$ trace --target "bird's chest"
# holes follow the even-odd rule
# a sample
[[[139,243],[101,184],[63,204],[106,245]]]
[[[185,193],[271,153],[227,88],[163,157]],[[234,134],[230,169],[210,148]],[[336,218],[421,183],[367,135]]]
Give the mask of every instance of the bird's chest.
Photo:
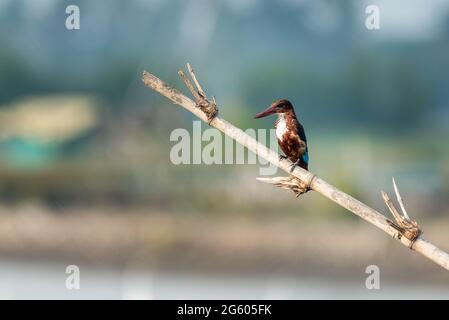
[[[276,136],[278,140],[282,141],[285,139],[284,137],[287,132],[287,124],[286,120],[284,116],[280,116],[276,123],[275,127],[276,131]]]

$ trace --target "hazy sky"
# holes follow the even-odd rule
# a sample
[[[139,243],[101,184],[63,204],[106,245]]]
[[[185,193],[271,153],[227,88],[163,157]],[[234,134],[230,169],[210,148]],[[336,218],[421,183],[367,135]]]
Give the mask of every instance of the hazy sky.
[[[425,40],[435,35],[444,21],[447,17],[449,6],[449,1],[445,0],[363,0],[364,7],[369,4],[375,4],[379,6],[381,14],[381,27],[389,31],[381,34],[388,38],[407,38],[407,40]]]
[[[369,4],[374,4],[379,6],[381,11],[381,27],[385,32],[380,32],[381,38],[405,38],[408,40],[425,40],[432,37],[438,30],[441,23],[447,18],[446,14],[449,7],[449,1],[443,0],[354,0],[353,4],[361,10]],[[280,2],[284,2],[286,6],[298,7],[305,6],[312,7],[312,21],[314,16],[318,19],[311,25],[315,28],[320,28],[320,24],[325,29],[333,24],[336,17],[331,15],[332,9],[336,2],[321,0],[277,0]],[[21,0],[24,4],[23,9],[31,19],[44,19],[49,9],[59,1],[57,0]],[[259,0],[223,0],[224,5],[232,9],[235,14],[242,14],[263,5],[263,1]],[[164,5],[164,1],[158,0],[131,0],[135,5],[151,7],[157,10],[163,10]],[[0,10],[10,3],[17,0],[0,0]],[[108,5],[110,5],[109,1],[104,1],[106,9]],[[193,6],[196,1],[191,1]],[[322,22],[316,23],[319,19]],[[198,2],[203,2],[203,0],[198,0]],[[365,17],[361,15],[362,20]]]

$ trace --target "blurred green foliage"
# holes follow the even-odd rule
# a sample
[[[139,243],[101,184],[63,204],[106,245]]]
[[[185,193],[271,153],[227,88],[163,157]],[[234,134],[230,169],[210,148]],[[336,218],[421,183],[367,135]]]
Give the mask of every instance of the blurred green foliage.
[[[388,185],[390,176],[399,174],[410,193],[420,199],[423,207],[434,205],[440,213],[447,210],[447,200],[449,168],[448,120],[449,116],[449,23],[443,24],[430,40],[382,40],[365,30],[356,0],[337,5],[331,1],[324,1],[331,13],[340,17],[340,23],[322,34],[306,24],[314,9],[313,0],[299,6],[291,2],[274,2],[248,9],[234,8],[229,4],[211,4],[204,13],[210,15],[209,24],[198,28],[191,2],[171,1],[149,4],[139,1],[109,1],[106,7],[91,1],[60,1],[51,6],[39,17],[26,10],[26,1],[11,1],[2,7],[0,14],[0,108],[11,110],[23,97],[73,93],[97,97],[98,121],[93,129],[82,132],[54,148],[13,139],[2,143],[0,156],[1,197],[4,201],[35,197],[53,204],[85,203],[102,201],[126,204],[136,202],[150,203],[151,208],[164,210],[272,214],[277,211],[318,215],[340,215],[333,205],[309,195],[299,201],[293,201],[291,196],[255,182],[256,166],[174,166],[169,161],[169,131],[179,127],[191,128],[192,117],[149,91],[139,82],[142,70],[147,69],[184,91],[176,72],[188,60],[194,65],[208,92],[217,96],[221,114],[241,128],[270,128],[274,119],[254,121],[251,116],[277,98],[287,98],[293,101],[310,141],[311,169],[351,194],[379,203],[378,190]],[[82,16],[81,30],[71,32],[64,28],[65,8],[69,4],[79,4]],[[235,190],[235,185],[245,185],[249,191],[244,195]],[[19,166],[34,159],[38,165]],[[420,182],[426,182],[424,193]]]

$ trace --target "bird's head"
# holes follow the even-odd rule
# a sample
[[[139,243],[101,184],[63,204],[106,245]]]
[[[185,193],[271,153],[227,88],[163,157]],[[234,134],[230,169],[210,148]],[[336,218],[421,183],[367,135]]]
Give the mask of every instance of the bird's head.
[[[277,114],[289,112],[293,110],[293,106],[292,106],[291,102],[285,99],[275,100],[265,111],[256,114],[254,118],[256,119],[268,116],[269,115],[277,113]]]

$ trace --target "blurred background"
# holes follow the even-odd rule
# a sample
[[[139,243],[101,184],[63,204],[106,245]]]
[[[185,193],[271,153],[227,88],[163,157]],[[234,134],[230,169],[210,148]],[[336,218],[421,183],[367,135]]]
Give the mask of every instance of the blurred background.
[[[375,0],[371,1],[291,0],[170,1],[156,0],[110,1],[0,0],[0,298],[61,298],[66,299],[89,298],[273,298],[449,298],[448,272],[389,238],[379,230],[317,194],[309,193],[297,199],[290,193],[256,181],[259,165],[173,165],[170,161],[170,132],[179,127],[192,132],[193,116],[145,87],[139,79],[144,69],[186,92],[176,72],[190,61],[208,94],[216,96],[222,116],[240,128],[272,128],[274,118],[255,121],[252,116],[278,98],[290,99],[307,131],[311,171],[381,212],[388,213],[380,197],[380,189],[392,193],[391,176],[396,178],[410,215],[420,223],[428,240],[449,251],[449,2],[442,0]],[[372,3],[380,8],[380,30],[367,30],[365,8]],[[80,30],[67,30],[65,7],[74,4],[80,8]],[[66,266],[79,266],[81,290],[66,290]],[[368,290],[365,285],[368,265],[378,265],[380,272],[380,290]]]

